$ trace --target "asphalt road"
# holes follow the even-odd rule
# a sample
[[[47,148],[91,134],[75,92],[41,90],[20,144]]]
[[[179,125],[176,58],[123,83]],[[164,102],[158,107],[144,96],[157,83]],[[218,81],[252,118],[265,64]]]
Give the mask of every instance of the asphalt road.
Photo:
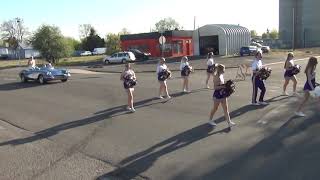
[[[304,179],[319,179],[318,163],[320,158],[319,131],[320,108],[319,101],[312,99],[304,110],[308,117],[302,118],[293,117],[293,113],[301,97],[292,97],[280,96],[283,82],[283,64],[269,66],[273,69],[272,75],[267,81],[267,91],[266,98],[270,105],[256,107],[250,106],[251,90],[250,76],[244,81],[237,81],[237,91],[229,100],[231,116],[236,125],[230,131],[222,117],[221,108],[215,116],[218,126],[214,129],[207,124],[209,111],[212,105],[212,90],[204,89],[205,71],[200,70],[191,75],[191,94],[181,93],[181,80],[177,71],[169,82],[169,92],[173,98],[169,101],[156,99],[158,91],[158,83],[154,73],[137,73],[138,84],[135,90],[135,101],[136,113],[130,113],[125,110],[126,95],[117,73],[107,73],[87,74],[84,70],[72,75],[70,81],[63,83],[58,82],[41,85],[32,82],[27,84],[19,83],[16,75],[19,69],[1,70],[0,75],[0,159],[0,179],[224,179],[260,179]],[[228,69],[225,75],[226,79],[234,79],[237,69]],[[298,75],[299,80],[298,89],[302,90],[306,76],[302,73]],[[305,60],[298,63],[305,66]]]

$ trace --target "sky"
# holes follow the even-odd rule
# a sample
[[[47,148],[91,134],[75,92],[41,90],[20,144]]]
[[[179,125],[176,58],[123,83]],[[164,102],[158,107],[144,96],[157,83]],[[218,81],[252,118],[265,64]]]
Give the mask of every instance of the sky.
[[[24,20],[24,25],[32,32],[43,24],[54,25],[59,27],[63,35],[79,39],[79,24],[91,24],[97,31],[100,36],[104,37],[108,33],[118,33],[122,28],[126,28],[132,33],[138,33],[149,32],[153,28],[155,23],[164,18],[171,17],[177,21],[186,30],[193,30],[194,26],[194,17],[196,17],[196,27],[200,27],[207,24],[239,24],[251,30],[256,30],[260,35],[268,29],[278,29],[279,19],[279,0],[130,0],[54,0],[6,0],[1,2],[0,21],[1,22],[19,17]]]

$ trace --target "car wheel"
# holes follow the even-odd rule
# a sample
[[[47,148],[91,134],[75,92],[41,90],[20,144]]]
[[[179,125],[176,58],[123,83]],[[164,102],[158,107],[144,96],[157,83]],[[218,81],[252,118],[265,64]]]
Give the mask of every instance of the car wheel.
[[[68,79],[63,79],[60,81],[64,82],[67,82]]]
[[[22,75],[21,73],[20,78],[22,83],[23,81],[23,83],[28,81],[23,73]]]
[[[111,63],[107,60],[105,60],[105,64],[109,64]]]
[[[46,82],[43,76],[44,75],[39,75],[38,80],[40,84],[45,84]]]
[[[242,52],[240,55],[241,56],[243,56]]]
[[[126,63],[126,59],[122,59],[121,63]]]

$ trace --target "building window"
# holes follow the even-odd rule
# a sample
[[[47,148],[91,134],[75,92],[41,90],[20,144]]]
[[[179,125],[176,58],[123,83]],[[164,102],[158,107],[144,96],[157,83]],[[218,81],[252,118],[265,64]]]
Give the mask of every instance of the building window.
[[[182,54],[183,52],[183,41],[181,40],[177,40],[179,41],[173,41],[172,46],[173,46],[172,50],[173,48],[173,53],[176,54]]]

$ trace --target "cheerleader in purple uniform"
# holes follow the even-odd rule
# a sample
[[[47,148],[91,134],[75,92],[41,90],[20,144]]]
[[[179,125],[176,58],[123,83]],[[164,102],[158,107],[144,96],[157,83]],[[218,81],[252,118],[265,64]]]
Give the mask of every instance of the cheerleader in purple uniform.
[[[125,69],[122,73],[120,77],[120,80],[124,82],[123,84],[128,96],[128,103],[127,110],[132,111],[130,112],[135,112],[135,110],[133,104],[133,100],[134,84],[133,86],[127,85],[126,81],[130,81],[131,80],[136,81],[136,76],[134,72],[131,68],[131,66],[128,62],[128,64],[125,64]]]
[[[208,53],[207,62],[207,75],[206,84],[206,88],[209,89],[210,87],[208,84],[210,77],[213,76],[214,71],[215,67],[215,62],[213,56],[214,58],[214,56],[213,52],[209,52],[211,53]]]
[[[213,107],[210,113],[210,117],[209,122],[210,125],[214,126],[218,125],[213,121],[213,117],[217,110],[220,104],[221,104],[224,111],[224,115],[227,122],[229,126],[230,127],[236,124],[230,120],[230,117],[228,107],[228,102],[226,97],[221,93],[221,89],[225,88],[224,81],[224,77],[223,75],[225,71],[225,66],[220,64],[216,67],[216,73],[213,78],[214,86],[213,100],[214,102]]]
[[[303,107],[308,100],[310,96],[310,91],[312,91],[315,89],[316,85],[316,79],[315,81],[316,71],[315,73],[316,68],[318,61],[317,63],[317,58],[311,56],[308,62],[307,66],[305,70],[305,75],[306,73],[307,80],[304,86],[304,90],[305,94],[304,99],[299,106],[296,112],[294,113],[298,116],[303,117],[306,115],[301,111]]]
[[[297,81],[296,77],[293,73],[292,71],[294,66],[294,59],[293,61],[294,56],[292,52],[290,52],[287,57],[287,61],[286,59],[284,67],[285,71],[284,77],[285,81],[283,87],[283,95],[286,95],[287,97],[288,93],[287,94],[286,89],[288,85],[290,80],[294,81],[293,82],[293,95],[294,95],[298,94],[296,92]]]

